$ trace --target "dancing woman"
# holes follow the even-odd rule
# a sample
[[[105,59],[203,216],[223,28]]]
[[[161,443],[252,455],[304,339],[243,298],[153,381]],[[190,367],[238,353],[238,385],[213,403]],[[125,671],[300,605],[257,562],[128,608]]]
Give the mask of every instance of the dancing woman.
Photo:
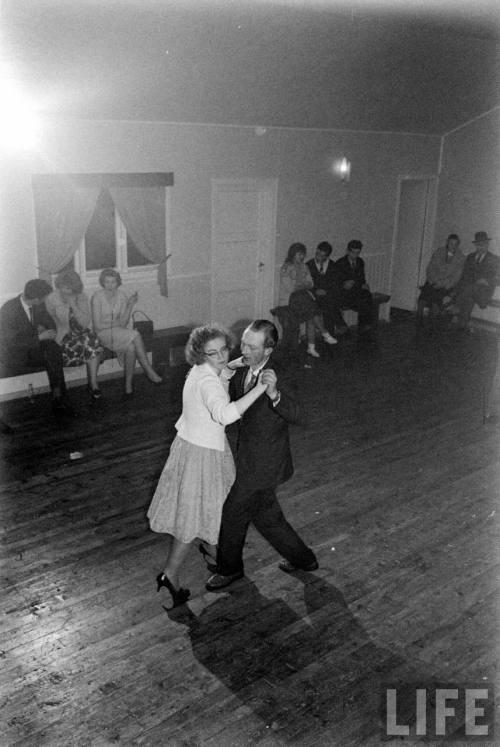
[[[186,360],[192,365],[185,382],[182,398],[183,404],[182,414],[176,424],[177,434],[171,446],[169,455],[147,514],[153,531],[167,534],[167,559],[163,572],[157,576],[158,592],[163,585],[169,590],[175,607],[189,599],[190,590],[180,587],[179,571],[193,541],[197,538],[215,548],[218,538],[223,503],[234,481],[235,471],[233,459],[225,434],[225,426],[238,420],[267,388],[259,380],[239,400],[229,402],[228,381],[221,375],[228,364],[231,340],[227,331],[215,324],[193,328],[186,346]]]

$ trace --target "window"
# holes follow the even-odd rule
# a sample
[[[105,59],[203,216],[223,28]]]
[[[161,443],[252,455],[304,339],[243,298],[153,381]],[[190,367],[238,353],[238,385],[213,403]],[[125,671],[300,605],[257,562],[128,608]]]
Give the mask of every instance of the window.
[[[75,255],[74,264],[70,263],[79,273],[83,277],[93,273],[99,274],[101,270],[107,267],[115,267],[121,274],[133,269],[145,269],[154,264],[140,253],[131,237],[129,236],[114,204],[108,189],[103,188],[99,194],[93,215],[80,248]]]
[[[74,267],[85,283],[95,284],[102,269],[108,266],[116,268],[125,278],[149,281],[156,278],[161,295],[167,296],[167,270],[166,266],[169,229],[170,201],[169,187],[173,187],[173,173],[144,173],[33,174],[32,179],[39,268],[46,274],[56,274],[66,267]],[[136,246],[126,227],[136,239]]]

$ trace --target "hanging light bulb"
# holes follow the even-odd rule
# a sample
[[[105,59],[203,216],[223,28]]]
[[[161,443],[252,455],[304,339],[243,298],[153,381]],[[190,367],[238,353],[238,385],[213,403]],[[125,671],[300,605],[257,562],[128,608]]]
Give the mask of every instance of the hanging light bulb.
[[[350,175],[351,165],[349,161],[344,157],[340,160],[340,165],[339,169],[341,180],[345,183],[349,182]]]

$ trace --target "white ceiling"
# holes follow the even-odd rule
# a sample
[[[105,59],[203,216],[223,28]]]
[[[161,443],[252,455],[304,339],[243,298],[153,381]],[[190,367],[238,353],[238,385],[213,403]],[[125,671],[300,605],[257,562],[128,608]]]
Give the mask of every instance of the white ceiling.
[[[469,0],[457,3],[443,0],[396,0],[382,4],[375,0],[346,4],[329,0],[282,0],[274,3],[261,0],[13,0],[1,0],[2,61],[43,110],[55,115],[101,119],[149,120],[409,132],[442,134],[500,104],[499,44],[500,38],[500,1]]]

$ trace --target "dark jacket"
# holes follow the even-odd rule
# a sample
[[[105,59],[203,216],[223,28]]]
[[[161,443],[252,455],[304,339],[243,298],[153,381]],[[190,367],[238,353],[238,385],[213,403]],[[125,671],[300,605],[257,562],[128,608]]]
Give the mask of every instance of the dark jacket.
[[[34,323],[30,322],[21,302],[21,295],[6,302],[0,309],[0,362],[4,368],[14,368],[25,365],[26,358],[30,350],[38,348],[40,343],[37,330],[37,324],[47,329],[56,329],[56,324],[47,311],[44,304],[33,307]]]
[[[288,480],[293,475],[293,466],[290,448],[288,427],[288,423],[298,423],[300,419],[300,409],[294,392],[293,379],[277,361],[270,359],[264,368],[273,368],[277,376],[277,387],[281,394],[280,402],[274,407],[265,393],[244,413],[238,424],[238,431],[236,453],[236,479],[239,484],[250,485],[257,489],[274,487]],[[238,368],[230,383],[229,391],[231,400],[240,398],[243,394],[243,389],[248,367]]]
[[[339,286],[337,274],[334,261],[330,260],[327,261],[326,270],[324,274],[320,273],[313,258],[305,263],[309,269],[314,285],[313,291],[322,290],[329,292],[337,290]]]
[[[354,280],[355,282],[354,288],[357,289],[361,288],[366,283],[365,272],[365,267],[364,260],[360,257],[357,258],[355,267],[353,270],[347,254],[335,263],[335,268],[340,285],[349,280]]]
[[[457,286],[458,292],[467,286],[472,285],[479,279],[485,279],[493,292],[496,285],[500,284],[500,258],[488,250],[480,263],[476,261],[477,252],[473,252],[467,255],[461,277]]]

